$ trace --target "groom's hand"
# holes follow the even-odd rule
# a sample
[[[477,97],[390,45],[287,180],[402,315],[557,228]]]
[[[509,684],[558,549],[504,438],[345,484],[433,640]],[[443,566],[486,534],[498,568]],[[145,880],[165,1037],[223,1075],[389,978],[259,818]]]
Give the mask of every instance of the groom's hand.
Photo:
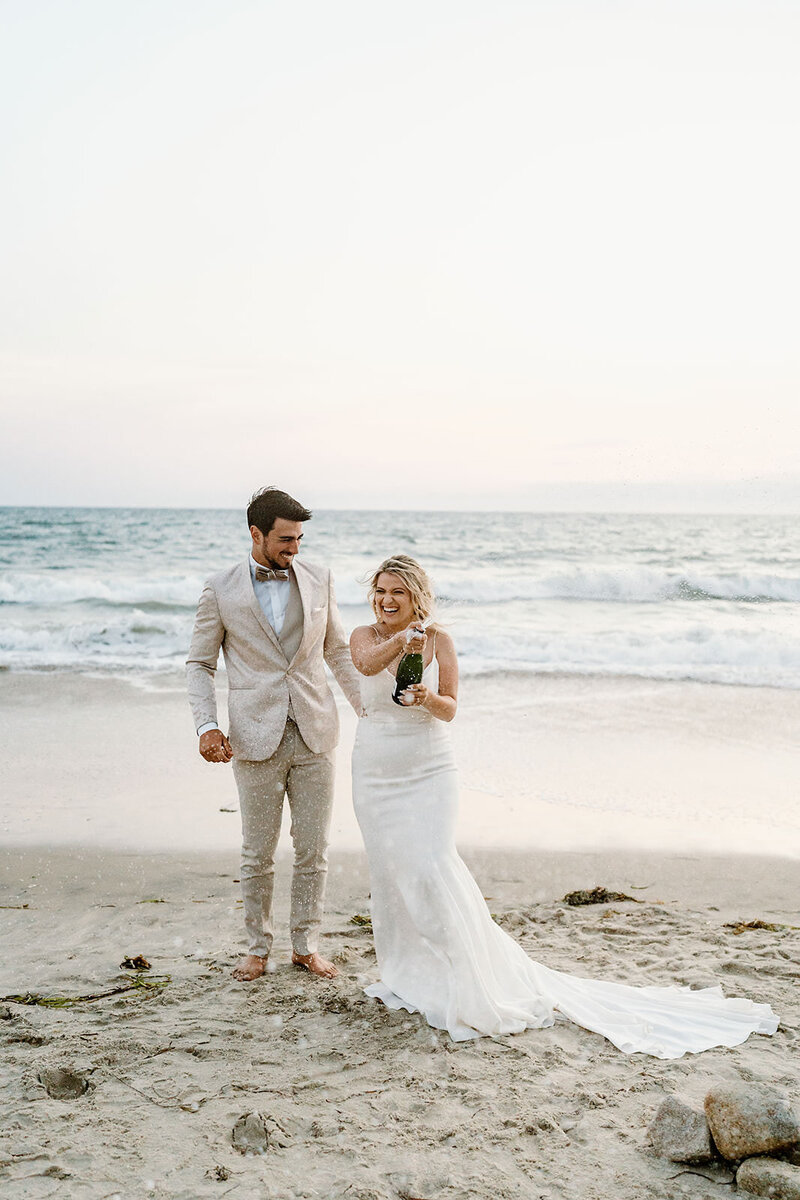
[[[209,762],[219,762],[228,763],[232,758],[232,748],[226,736],[218,728],[204,732],[199,739],[199,752],[204,759]]]

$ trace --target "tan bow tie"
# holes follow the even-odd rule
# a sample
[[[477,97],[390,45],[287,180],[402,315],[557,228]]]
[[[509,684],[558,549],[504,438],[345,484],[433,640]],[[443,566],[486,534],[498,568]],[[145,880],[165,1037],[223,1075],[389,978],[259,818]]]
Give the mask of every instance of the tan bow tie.
[[[257,581],[261,582],[272,580],[282,580],[284,581],[289,579],[288,571],[284,570],[278,570],[257,565],[255,573]]]

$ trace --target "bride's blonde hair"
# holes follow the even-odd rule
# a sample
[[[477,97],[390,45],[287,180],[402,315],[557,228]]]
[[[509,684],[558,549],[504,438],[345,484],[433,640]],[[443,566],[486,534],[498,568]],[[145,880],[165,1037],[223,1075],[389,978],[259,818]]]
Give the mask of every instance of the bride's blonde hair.
[[[435,606],[435,599],[431,582],[425,570],[412,558],[406,555],[400,554],[391,556],[382,562],[369,581],[368,598],[376,618],[380,619],[376,601],[376,592],[379,576],[384,573],[390,573],[398,577],[409,592],[414,612],[415,620],[424,620],[432,614]]]

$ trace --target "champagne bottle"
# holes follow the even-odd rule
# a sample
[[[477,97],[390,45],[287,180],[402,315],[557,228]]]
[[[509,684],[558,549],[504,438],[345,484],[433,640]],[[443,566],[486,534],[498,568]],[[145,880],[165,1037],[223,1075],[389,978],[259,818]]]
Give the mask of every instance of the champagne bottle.
[[[396,671],[396,682],[392,697],[393,701],[398,704],[404,706],[403,693],[409,686],[419,684],[422,680],[424,668],[422,652],[415,653],[407,652],[401,658]],[[408,630],[406,636],[407,641],[421,630],[419,627]]]

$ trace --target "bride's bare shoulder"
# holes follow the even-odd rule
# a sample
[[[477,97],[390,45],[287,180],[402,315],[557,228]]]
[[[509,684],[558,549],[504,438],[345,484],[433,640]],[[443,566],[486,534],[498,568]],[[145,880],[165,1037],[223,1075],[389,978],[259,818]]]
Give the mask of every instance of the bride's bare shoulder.
[[[435,643],[435,650],[437,657],[441,660],[442,657],[453,658],[456,654],[455,644],[450,634],[445,630],[437,625],[434,629],[436,642]]]

